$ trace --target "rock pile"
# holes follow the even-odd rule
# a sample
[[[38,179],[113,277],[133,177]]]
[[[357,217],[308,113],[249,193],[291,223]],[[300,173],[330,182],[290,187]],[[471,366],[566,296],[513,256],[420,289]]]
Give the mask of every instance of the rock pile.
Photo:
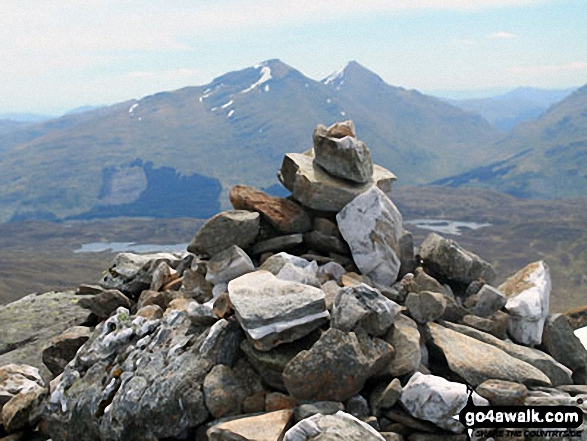
[[[262,440],[266,441],[347,440],[467,440],[465,429],[455,417],[467,402],[467,384],[476,389],[473,398],[476,405],[566,404],[587,398],[587,353],[565,316],[547,313],[551,286],[547,264],[535,262],[495,287],[496,274],[489,263],[450,240],[433,233],[415,250],[411,234],[403,229],[402,216],[389,197],[394,174],[374,164],[367,145],[357,139],[352,121],[315,128],[313,149],[303,154],[287,154],[278,177],[293,194],[288,198],[272,197],[252,187],[236,186],[229,193],[234,209],[214,216],[201,227],[185,252],[147,255],[119,254],[98,285],[82,285],[76,295],[68,293],[66,302],[75,304],[77,320],[45,337],[36,357],[0,368],[0,402],[2,431],[24,437],[57,441],[133,440]]]

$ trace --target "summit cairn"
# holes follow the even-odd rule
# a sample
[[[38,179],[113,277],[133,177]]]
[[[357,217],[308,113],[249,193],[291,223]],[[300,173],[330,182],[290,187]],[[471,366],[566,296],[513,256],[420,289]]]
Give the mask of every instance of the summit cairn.
[[[195,235],[186,252],[140,255],[119,254],[98,285],[82,285],[78,292],[33,295],[0,309],[0,431],[24,436],[33,429],[43,440],[64,441],[128,440],[305,441],[319,439],[372,440],[467,440],[466,428],[454,417],[467,404],[467,385],[475,389],[475,404],[569,405],[587,399],[587,352],[564,315],[548,315],[551,285],[548,267],[544,262],[533,263],[497,286],[498,276],[489,262],[459,246],[455,241],[432,233],[417,249],[392,198],[393,173],[373,163],[368,147],[357,138],[354,124],[348,120],[327,127],[319,124],[313,135],[313,148],[304,153],[287,153],[277,176],[292,193],[288,198],[274,197],[250,186],[235,186],[229,193],[234,209],[218,214],[206,222]],[[54,326],[54,311],[75,311],[74,329]],[[59,360],[45,367],[43,360]]]

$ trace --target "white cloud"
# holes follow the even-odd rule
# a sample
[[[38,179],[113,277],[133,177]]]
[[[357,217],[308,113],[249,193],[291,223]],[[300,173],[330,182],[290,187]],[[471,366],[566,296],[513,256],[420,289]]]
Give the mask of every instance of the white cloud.
[[[492,34],[488,36],[489,39],[496,40],[508,40],[517,38],[518,37],[514,34],[506,31],[500,31]]]

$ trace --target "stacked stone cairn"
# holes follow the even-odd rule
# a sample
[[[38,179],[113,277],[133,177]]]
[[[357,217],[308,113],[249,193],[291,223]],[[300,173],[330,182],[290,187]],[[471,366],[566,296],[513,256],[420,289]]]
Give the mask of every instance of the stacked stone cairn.
[[[394,174],[374,164],[368,147],[357,139],[352,121],[344,121],[327,128],[319,124],[313,135],[313,150],[287,154],[277,177],[292,194],[287,198],[273,197],[253,187],[237,185],[229,191],[233,210],[214,215],[198,231],[185,253],[119,254],[98,285],[82,285],[75,296],[77,306],[89,312],[83,325],[52,338],[42,353],[42,366],[12,364],[0,368],[1,430],[26,439],[50,439],[54,441],[257,440],[272,441],[341,440],[467,440],[468,433],[455,417],[467,402],[467,384],[474,388],[473,401],[479,405],[575,405],[587,396],[587,352],[563,314],[549,315],[550,278],[548,266],[542,261],[532,263],[496,287],[493,266],[446,237],[431,233],[416,250],[410,233],[403,229],[402,216],[390,198]]]

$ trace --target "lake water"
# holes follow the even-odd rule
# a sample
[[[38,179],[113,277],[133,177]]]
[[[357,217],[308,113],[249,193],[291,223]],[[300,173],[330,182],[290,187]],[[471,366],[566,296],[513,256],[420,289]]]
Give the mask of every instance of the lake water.
[[[413,225],[420,229],[424,229],[444,234],[459,235],[464,231],[469,230],[476,230],[482,228],[491,226],[493,224],[487,223],[480,223],[449,220],[429,219],[417,219],[413,220],[404,220],[404,224]]]
[[[186,250],[188,243],[172,244],[166,244],[162,245],[158,244],[138,244],[134,242],[93,242],[95,243],[84,244],[78,249],[73,251],[76,253],[102,252],[107,251],[115,253],[127,252],[140,253],[171,252],[181,252]]]

